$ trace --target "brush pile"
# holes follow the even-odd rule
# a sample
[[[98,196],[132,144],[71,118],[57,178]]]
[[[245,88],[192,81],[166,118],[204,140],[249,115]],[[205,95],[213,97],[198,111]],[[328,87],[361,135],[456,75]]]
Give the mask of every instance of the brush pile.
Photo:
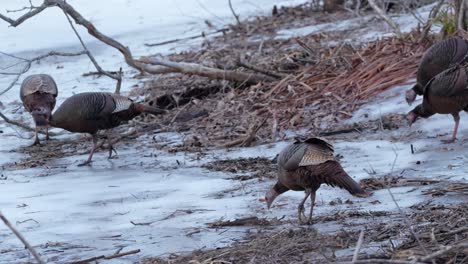
[[[354,111],[362,104],[373,99],[376,95],[397,85],[404,84],[413,79],[419,62],[426,48],[431,45],[431,40],[423,44],[416,41],[420,33],[414,32],[401,37],[390,37],[367,43],[358,48],[347,42],[331,47],[322,43],[324,39],[322,35],[312,35],[296,40],[263,42],[263,54],[271,54],[263,57],[251,54],[248,59],[258,61],[257,65],[252,65],[254,70],[261,68],[266,73],[280,78],[276,82],[259,84],[246,87],[244,84],[231,84],[220,81],[208,81],[200,77],[180,77],[179,87],[191,87],[183,91],[171,92],[162,95],[151,91],[160,90],[161,80],[149,82],[145,89],[150,91],[147,99],[150,103],[174,110],[162,120],[153,120],[179,131],[188,131],[197,139],[196,146],[248,146],[255,142],[271,142],[285,136],[285,131],[303,129],[315,134],[340,124],[342,120],[352,117]],[[233,51],[222,52],[227,49],[224,45],[219,50],[212,46],[210,51],[204,51],[197,56],[190,56],[195,62],[220,61],[233,69],[235,63],[220,54],[233,58]],[[279,56],[273,52],[274,47],[286,52]],[[245,65],[239,58],[238,65]]]

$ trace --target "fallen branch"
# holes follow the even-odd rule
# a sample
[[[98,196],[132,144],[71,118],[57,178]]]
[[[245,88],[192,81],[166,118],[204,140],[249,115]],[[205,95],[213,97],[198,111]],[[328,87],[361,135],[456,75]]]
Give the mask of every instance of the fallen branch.
[[[244,82],[248,84],[253,84],[264,81],[274,81],[274,79],[268,76],[249,74],[238,72],[224,71],[190,63],[181,63],[152,59],[145,63],[135,60],[129,48],[112,38],[100,32],[91,22],[87,20],[69,4],[63,0],[44,0],[43,4],[38,7],[32,7],[33,9],[16,20],[12,19],[0,14],[0,18],[15,27],[19,25],[28,19],[38,14],[47,8],[55,6],[60,8],[66,15],[71,17],[76,23],[86,28],[89,34],[104,43],[118,50],[123,55],[126,62],[129,66],[138,70],[143,76],[145,73],[156,74],[178,72],[188,74],[198,75],[214,79],[222,79],[232,81]],[[146,64],[150,64],[162,66],[156,68]],[[118,87],[115,92],[119,92]],[[89,50],[86,54],[90,55]]]
[[[101,259],[105,259],[107,260],[121,257],[133,254],[136,254],[140,252],[142,250],[138,249],[135,249],[137,250],[132,250],[127,252],[119,253],[107,256],[103,255],[90,258],[73,262],[70,263],[73,264],[83,264],[88,263]]]
[[[223,147],[227,148],[236,146],[238,145],[248,147],[246,146],[250,146],[250,145],[255,138],[259,129],[265,124],[268,119],[268,118],[269,117],[265,118],[258,124],[252,125],[247,134],[247,137],[236,140],[223,145]]]
[[[99,73],[117,81],[116,86],[115,93],[119,95],[121,87],[122,79],[122,70],[120,67],[120,71],[114,73],[103,70],[85,44],[75,27],[72,21],[66,12],[63,10],[64,14],[66,17],[73,31],[77,37],[83,48],[86,52],[87,55]]]
[[[198,38],[204,37],[222,32],[223,34],[230,29],[226,28],[223,28],[212,32],[205,33],[203,32],[200,34],[184,38],[178,38],[161,42],[149,44],[147,43],[143,44],[148,47],[160,46],[177,42],[185,40],[197,39]]]
[[[288,75],[280,74],[282,73],[277,73],[259,68],[239,59],[237,62],[237,65],[241,67],[255,71],[265,75],[273,77],[279,79],[284,78]]]
[[[194,63],[174,62],[156,58],[145,57],[141,57],[138,61],[144,64],[163,66],[172,70],[172,72],[177,72],[187,74],[197,75],[207,77],[211,79],[217,79],[233,81],[240,82],[244,82],[248,84],[255,84],[261,82],[270,82],[275,81],[275,78],[268,76],[256,74],[231,71],[224,70],[213,68],[208,67]]]
[[[25,124],[21,122],[14,120],[12,120],[7,117],[1,112],[0,111],[0,116],[6,123],[14,125],[29,131],[36,131],[36,129]],[[54,136],[58,134],[51,132],[50,133],[49,131],[49,135]],[[47,134],[43,131],[38,131],[38,133],[45,134]]]
[[[443,249],[437,251],[426,256],[422,257],[421,256],[418,260],[422,262],[427,262],[434,259],[439,256],[449,252],[452,251],[462,249],[468,249],[468,243],[464,242],[466,243],[460,243],[448,246],[444,246]]]
[[[238,25],[242,24],[241,23],[239,17],[238,13],[237,15],[236,13],[232,5],[232,4],[231,0],[228,0],[229,7],[232,13],[236,20]]]
[[[354,254],[353,253],[352,263],[356,263],[358,261],[358,257],[360,249],[361,249],[364,238],[364,230],[361,230],[356,247]]]
[[[1,211],[0,212],[0,218],[4,223],[15,235],[25,246],[30,252],[39,264],[45,264],[45,262],[41,260],[40,256],[39,255],[35,250],[26,240],[18,230],[16,230],[6,217],[5,217]]]

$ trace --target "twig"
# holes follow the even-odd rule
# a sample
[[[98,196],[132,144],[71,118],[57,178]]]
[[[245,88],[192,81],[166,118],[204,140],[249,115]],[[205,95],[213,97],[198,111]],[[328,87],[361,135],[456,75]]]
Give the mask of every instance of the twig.
[[[30,252],[34,257],[39,264],[44,264],[46,263],[42,261],[39,255],[35,250],[26,240],[19,231],[14,228],[13,226],[3,214],[0,210],[0,218],[4,223],[16,236],[25,246]]]
[[[25,62],[26,64],[23,68],[23,69],[18,72],[14,74],[7,74],[10,75],[17,75],[7,88],[0,92],[0,95],[2,95],[10,90],[17,82],[22,74],[26,73],[31,67],[33,62],[39,61],[47,57],[54,56],[80,56],[86,54],[86,51],[82,51],[74,53],[59,52],[53,51],[49,52],[49,53],[38,56],[31,59],[27,59],[14,56],[10,56],[16,58]],[[2,52],[2,54],[7,54]]]
[[[421,248],[423,250],[424,254],[428,254],[427,250],[426,249],[419,238],[419,237],[413,230],[406,215],[404,214],[395,197],[390,189],[387,184],[383,183],[382,183],[386,188],[398,210],[399,214],[402,216],[405,224],[408,228],[410,232],[415,239],[418,244]],[[394,169],[396,162],[398,158],[398,154],[395,149],[393,149],[395,156],[395,158],[393,162],[391,170],[391,174],[393,174]],[[435,264],[434,260],[432,264]]]
[[[248,134],[247,132],[247,137],[235,140],[231,142],[224,144],[223,147],[227,148],[237,146],[237,145],[244,146],[249,146],[253,140],[254,140],[259,129],[265,124],[268,119],[268,117],[265,117],[260,123],[256,125],[254,125],[250,128]]]
[[[468,247],[468,243],[464,242],[466,243],[461,243],[448,246],[444,246],[443,249],[437,251],[426,256],[422,257],[421,256],[418,260],[422,262],[427,262],[441,255],[450,251],[461,249],[467,249]]]
[[[356,262],[358,259],[359,252],[362,246],[364,238],[364,230],[361,230],[359,237],[354,254],[352,259],[352,263],[356,263]]]
[[[18,121],[12,120],[7,117],[1,112],[0,111],[0,116],[6,123],[14,125],[29,131],[36,131],[35,128],[33,128],[25,124]],[[49,131],[49,135],[53,136],[57,134]],[[38,133],[44,134],[46,133],[42,131],[38,131]]]
[[[89,34],[104,43],[118,50],[123,55],[126,62],[129,66],[135,68],[142,74],[148,73],[152,74],[171,73],[178,72],[186,74],[191,74],[198,75],[214,79],[224,79],[232,81],[237,81],[244,82],[248,84],[255,84],[264,81],[275,81],[271,77],[248,74],[237,72],[229,72],[193,64],[189,63],[180,63],[169,61],[165,61],[153,59],[147,62],[138,61],[134,59],[132,53],[129,48],[112,38],[100,32],[91,22],[87,20],[72,6],[63,0],[44,0],[43,4],[35,9],[27,13],[15,20],[0,14],[0,18],[15,27],[19,25],[28,19],[38,14],[47,8],[55,6],[60,8],[66,15],[71,17],[76,23],[86,28]],[[157,65],[160,67],[155,67],[151,65]],[[116,87],[116,91],[120,90]]]
[[[140,252],[141,250],[139,249],[135,249],[137,250],[132,250],[127,252],[119,253],[107,256],[103,255],[98,256],[86,259],[73,262],[70,263],[72,264],[83,264],[88,263],[101,259],[105,259],[107,260],[121,257],[133,254],[136,254]]]
[[[398,26],[382,9],[378,6],[374,0],[368,0],[369,5],[373,8],[382,19],[387,22],[388,25],[395,31],[397,35],[401,35],[401,32]]]
[[[221,29],[211,32],[205,33],[203,32],[200,34],[188,37],[182,38],[178,38],[170,40],[160,42],[156,43],[150,43],[152,44],[145,43],[144,45],[149,47],[160,46],[177,42],[185,40],[189,40],[199,38],[204,37],[222,32],[223,33],[227,32],[230,29],[228,28],[221,28]]]
[[[211,79],[217,79],[233,81],[240,82],[245,82],[248,84],[255,84],[262,81],[269,82],[273,81],[276,79],[269,76],[267,76],[256,74],[240,72],[224,70],[213,68],[208,67],[198,64],[194,63],[174,62],[156,58],[152,57],[141,57],[138,62],[154,65],[159,65],[167,68],[162,70],[167,70],[168,67],[174,72],[178,72],[188,74],[193,74],[210,78]],[[152,73],[160,73],[159,69],[151,70],[148,68],[146,68],[147,72]]]
[[[120,92],[121,85],[122,81],[122,68],[120,68],[120,71],[114,74],[110,72],[103,70],[85,44],[78,32],[73,24],[73,23],[69,16],[65,10],[63,10],[63,12],[67,19],[71,27],[89,58],[99,73],[104,75],[117,81],[115,92],[117,94],[121,93]]]
[[[280,79],[286,77],[286,75],[281,74],[259,68],[248,63],[243,61],[239,58],[237,62],[237,64],[238,66],[246,68],[263,74],[269,76]]]
[[[228,3],[231,11],[236,20],[238,25],[242,24],[241,23],[239,17],[238,13],[237,15],[232,5],[231,0],[228,0]]]
[[[426,23],[423,28],[423,31],[420,38],[419,37],[419,42],[420,42],[426,38],[438,13],[444,2],[444,0],[439,0],[438,4],[431,10],[430,14]]]

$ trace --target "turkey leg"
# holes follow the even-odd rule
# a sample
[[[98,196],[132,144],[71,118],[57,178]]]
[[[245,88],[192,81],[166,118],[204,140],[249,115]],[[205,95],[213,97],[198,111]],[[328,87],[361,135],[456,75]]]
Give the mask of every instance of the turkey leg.
[[[92,161],[92,157],[97,147],[97,144],[98,138],[97,134],[92,134],[92,136],[93,146],[91,150],[88,158],[87,161],[84,162],[78,165],[79,166],[81,166],[90,165]]]
[[[304,205],[307,199],[311,194],[311,190],[310,189],[306,189],[305,191],[306,195],[305,196],[301,202],[298,207],[298,217],[299,223],[303,224],[305,223],[302,218],[303,215],[304,219],[306,217],[304,212],[305,210]]]
[[[442,142],[447,144],[449,143],[453,143],[456,139],[456,137],[460,120],[459,114],[457,112],[456,114],[452,114],[454,118],[455,123],[454,130],[452,136],[452,138],[448,140],[442,140]]]

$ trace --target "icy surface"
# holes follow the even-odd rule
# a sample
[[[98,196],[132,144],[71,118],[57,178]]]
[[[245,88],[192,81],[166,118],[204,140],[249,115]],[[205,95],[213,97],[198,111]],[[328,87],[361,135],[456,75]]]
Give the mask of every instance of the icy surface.
[[[270,180],[243,182],[229,180],[230,174],[222,172],[211,172],[201,168],[201,164],[217,159],[266,156],[272,159],[288,142],[279,143],[251,148],[211,151],[200,161],[196,154],[168,153],[153,149],[150,144],[145,149],[118,145],[119,159],[107,160],[105,151],[96,153],[92,167],[76,167],[87,155],[78,155],[54,160],[42,167],[14,170],[2,170],[0,177],[0,209],[49,262],[62,262],[113,253],[122,248],[126,251],[138,248],[142,250],[140,254],[119,259],[113,262],[130,263],[138,257],[159,255],[208,247],[223,246],[243,237],[245,228],[208,229],[205,224],[222,219],[232,219],[249,216],[295,218],[297,202],[304,194],[300,192],[289,192],[279,197],[269,212],[259,200],[274,182]],[[451,180],[466,180],[468,156],[464,152],[468,144],[466,140],[450,145],[441,144],[437,133],[450,133],[454,123],[450,117],[441,115],[417,122],[411,130],[404,128],[384,134],[378,139],[333,142],[337,153],[343,155],[342,166],[357,180],[369,177],[368,171],[375,171],[377,176],[403,172],[406,177],[427,177]],[[206,29],[203,20],[208,19],[219,27],[232,21],[231,13],[223,1],[182,0],[174,1],[112,1],[68,0],[102,31],[116,37],[131,48],[136,55],[171,52],[191,47],[201,40],[152,48],[144,47],[144,43],[161,41],[200,33]],[[20,56],[32,57],[50,50],[74,51],[81,50],[62,13],[54,8],[15,29],[0,21],[0,50]],[[112,91],[115,82],[104,77],[98,79],[82,77],[82,73],[95,70],[86,56],[69,58],[51,58],[34,65],[28,73],[50,73],[56,80],[60,88],[58,104],[72,94],[85,91]],[[387,190],[376,191],[371,199],[381,201],[376,206],[367,199],[353,198],[345,192],[324,185],[318,192],[315,214],[322,215],[342,210],[396,210]],[[411,109],[403,101],[403,91],[409,87],[401,86],[389,91],[357,112],[350,122],[376,118],[387,113],[405,113]],[[24,157],[17,150],[32,143],[31,134],[1,122],[0,166]],[[118,53],[86,37],[91,50],[105,69],[114,70],[122,65],[127,75],[123,89],[127,91],[137,80],[129,78],[134,72],[126,66]],[[16,238],[4,226],[0,224],[0,263],[13,263],[32,259]],[[17,86],[0,97],[2,112],[13,118],[31,122],[31,118],[20,105]],[[273,4],[296,4],[304,1],[249,1],[233,0],[236,11],[244,17],[269,11]],[[418,190],[405,187],[392,190],[400,206],[407,207],[426,199]],[[336,198],[353,200],[354,204],[331,207],[326,205]],[[179,134],[157,134],[156,138],[177,142],[182,138]],[[467,139],[466,114],[462,114],[459,138]],[[3,0],[1,11],[18,8],[18,1]],[[7,87],[13,77],[1,75],[0,79],[1,89]],[[0,62],[2,68],[18,61],[2,56]],[[78,138],[78,135],[65,134],[53,140]],[[151,142],[153,135],[139,137],[138,142]],[[416,147],[416,154],[410,154],[409,143]],[[368,33],[379,37],[388,31]],[[325,226],[327,231],[334,228]],[[343,28],[345,23],[336,26]]]
[[[375,40],[382,37],[389,36],[394,34],[387,24],[383,22],[380,24],[372,24],[372,31],[367,27],[362,26],[375,19],[381,19],[375,15],[366,15],[366,16],[333,22],[306,26],[297,28],[291,28],[279,30],[276,38],[281,39],[287,39],[293,37],[298,37],[321,32],[327,32],[349,30],[355,30],[361,28],[354,36],[353,38],[345,40],[351,42],[361,42],[359,43]],[[395,23],[400,27],[400,32],[409,32],[414,28],[418,26],[418,20],[412,15],[404,14],[402,15],[393,15],[392,18]],[[424,19],[427,19],[435,4],[431,4],[417,9],[413,12]],[[430,30],[435,32],[440,31],[440,26],[434,25]]]

